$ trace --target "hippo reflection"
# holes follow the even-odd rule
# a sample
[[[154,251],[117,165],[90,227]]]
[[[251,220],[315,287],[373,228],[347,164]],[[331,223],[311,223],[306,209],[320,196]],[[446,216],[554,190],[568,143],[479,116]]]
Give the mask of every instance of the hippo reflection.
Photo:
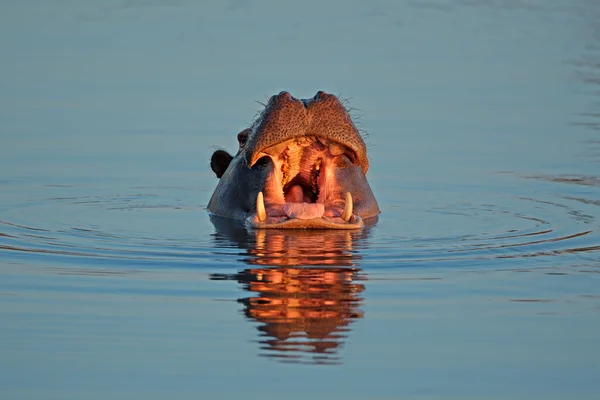
[[[220,180],[208,204],[208,210],[217,215],[246,221],[247,225],[256,228],[304,228],[355,229],[364,227],[363,220],[377,216],[380,212],[377,202],[366,178],[369,165],[364,142],[345,108],[335,96],[320,91],[312,99],[298,100],[285,91],[271,97],[264,110],[250,127],[238,134],[239,149],[235,157],[222,150],[216,150],[211,159],[211,168]]]
[[[365,276],[358,267],[361,257],[355,248],[368,237],[372,220],[368,220],[364,230],[334,230],[324,231],[304,230],[286,231],[274,229],[248,231],[242,224],[230,219],[211,216],[217,232],[214,237],[218,247],[237,247],[243,250],[242,261],[251,266],[236,273],[224,273],[211,274],[211,280],[232,280],[241,284],[243,289],[253,293],[248,297],[237,299],[243,306],[243,312],[248,319],[259,324],[261,355],[284,362],[330,364],[342,363],[339,350],[344,345],[351,323],[363,317],[362,307]]]
[[[350,268],[300,268],[280,267],[278,268],[257,268],[247,269],[237,274],[227,275],[212,275],[211,279],[224,279],[239,281],[247,291],[256,292],[256,296],[238,300],[244,305],[244,313],[249,319],[260,323],[258,330],[262,332],[261,345],[261,355],[287,362],[334,364],[341,362],[337,352],[347,334],[348,326],[352,321],[363,317],[363,312],[360,308],[363,300],[360,295],[365,286],[354,281],[362,279],[358,269]]]

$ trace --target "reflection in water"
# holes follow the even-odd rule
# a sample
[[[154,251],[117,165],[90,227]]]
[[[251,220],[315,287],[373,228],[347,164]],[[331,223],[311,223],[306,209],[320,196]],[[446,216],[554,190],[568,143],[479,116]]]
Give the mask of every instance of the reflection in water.
[[[289,362],[328,364],[340,363],[340,359],[336,353],[348,331],[348,325],[355,319],[363,317],[363,313],[360,309],[363,299],[359,296],[365,286],[354,281],[364,279],[356,268],[301,268],[275,267],[247,269],[237,274],[229,275],[213,275],[211,279],[228,279],[240,282],[244,289],[258,294],[238,301],[244,305],[244,314],[251,320],[260,323],[258,329],[261,333],[261,355]]]
[[[249,320],[259,323],[261,355],[285,362],[320,364],[336,364],[341,362],[337,352],[347,334],[350,322],[363,316],[361,294],[365,288],[360,282],[366,279],[355,266],[360,257],[353,250],[358,240],[368,235],[368,227],[360,232],[338,231],[268,230],[247,231],[243,227],[217,217],[212,219],[217,229],[216,240],[221,241],[227,239],[237,246],[246,248],[248,257],[243,261],[259,267],[245,269],[236,274],[212,274],[211,280],[234,280],[242,284],[243,289],[256,294],[238,300],[244,307],[244,313]]]
[[[344,231],[326,230],[280,230],[272,229],[248,231],[243,224],[237,221],[213,215],[209,216],[217,232],[212,236],[218,248],[236,247],[244,249],[245,258],[241,260],[247,264],[254,265],[281,266],[299,266],[303,265],[324,266],[356,266],[361,259],[361,255],[357,253],[356,249],[364,245],[372,227],[376,224],[378,218],[372,218],[365,221],[365,227],[361,230],[348,230]]]

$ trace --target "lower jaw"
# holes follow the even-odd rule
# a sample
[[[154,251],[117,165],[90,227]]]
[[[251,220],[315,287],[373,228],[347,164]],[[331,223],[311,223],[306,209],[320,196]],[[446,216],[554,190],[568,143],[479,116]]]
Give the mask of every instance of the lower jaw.
[[[345,221],[340,218],[332,218],[324,217],[308,219],[289,218],[283,217],[278,220],[269,219],[265,221],[260,221],[256,215],[252,215],[246,219],[247,226],[256,229],[328,229],[347,230],[360,229],[364,227],[364,223],[361,217],[354,215],[350,217],[349,221]]]
[[[256,212],[247,218],[246,223],[249,227],[260,229],[333,229],[343,230],[359,229],[364,226],[363,220],[357,215],[353,213],[353,201],[350,191],[346,193],[343,205],[343,210],[335,209],[332,203],[327,207],[321,203],[295,203],[273,204],[265,205],[264,196],[262,192],[258,192],[256,202]]]

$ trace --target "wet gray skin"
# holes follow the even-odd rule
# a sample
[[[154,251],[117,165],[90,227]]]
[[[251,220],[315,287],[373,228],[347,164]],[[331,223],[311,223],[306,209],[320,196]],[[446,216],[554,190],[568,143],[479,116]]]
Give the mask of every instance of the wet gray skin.
[[[211,159],[211,168],[220,180],[208,204],[208,210],[217,215],[245,221],[247,225],[256,228],[277,228],[358,229],[364,227],[364,219],[376,217],[380,212],[377,202],[366,178],[369,165],[364,141],[341,102],[334,96],[320,91],[311,99],[299,100],[285,92],[272,96],[263,111],[251,127],[238,134],[239,149],[234,157],[222,150],[216,150]]]

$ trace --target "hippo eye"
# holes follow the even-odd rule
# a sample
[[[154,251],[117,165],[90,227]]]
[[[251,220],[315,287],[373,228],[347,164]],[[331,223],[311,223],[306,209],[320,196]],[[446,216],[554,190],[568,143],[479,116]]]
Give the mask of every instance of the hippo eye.
[[[263,168],[267,166],[271,163],[271,161],[270,157],[266,156],[263,156],[256,161],[255,165]]]
[[[237,138],[239,143],[239,147],[241,148],[245,146],[247,142],[250,132],[251,134],[251,129],[245,129],[237,135]]]

